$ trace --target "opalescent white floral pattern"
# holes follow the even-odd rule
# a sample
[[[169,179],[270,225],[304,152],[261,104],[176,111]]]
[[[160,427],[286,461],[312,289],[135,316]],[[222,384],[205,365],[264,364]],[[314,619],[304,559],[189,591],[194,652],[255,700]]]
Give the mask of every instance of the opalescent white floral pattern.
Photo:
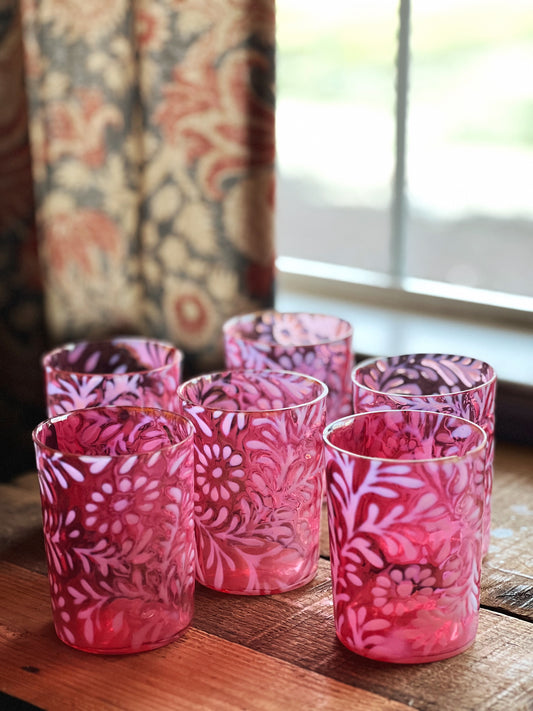
[[[386,409],[412,409],[438,411],[456,415],[473,421],[484,429],[488,438],[488,447],[485,485],[483,554],[488,552],[490,542],[491,500],[493,477],[496,377],[493,368],[485,362],[469,357],[445,354],[412,354],[369,360],[356,366],[352,373],[354,413]]]
[[[105,341],[72,343],[62,346],[45,355],[43,362],[45,375],[47,410],[50,417],[81,408],[99,405],[128,405],[159,408],[172,411],[176,409],[177,398],[176,391],[181,379],[182,351],[167,343],[150,339],[117,338]]]
[[[483,488],[486,441],[482,430],[466,420],[442,414],[415,411],[364,413],[333,424],[325,430],[329,528],[336,630],[339,638],[347,647],[361,655],[383,661],[407,663],[425,662],[449,657],[466,649],[474,641],[478,621],[482,534]]]
[[[234,371],[203,376],[183,384],[179,390],[183,412],[195,425],[195,522],[198,557],[197,578],[202,584],[221,591],[242,594],[266,594],[294,589],[314,578],[318,566],[320,515],[325,470],[322,432],[325,425],[325,385],[317,380],[295,373]]]
[[[41,423],[33,433],[41,494],[45,543],[48,565],[54,623],[58,637],[71,646],[94,653],[117,654],[145,651],[168,643],[184,632],[192,619],[195,576],[195,555],[193,505],[193,468],[192,425],[180,416],[149,408],[113,407],[81,410]]]
[[[352,328],[348,322],[333,316],[303,313],[284,313],[271,310],[233,317],[224,326],[225,361],[228,368],[281,369],[303,373],[325,382],[329,390],[327,400],[327,420],[332,421],[352,412],[350,376],[353,362],[352,351]]]

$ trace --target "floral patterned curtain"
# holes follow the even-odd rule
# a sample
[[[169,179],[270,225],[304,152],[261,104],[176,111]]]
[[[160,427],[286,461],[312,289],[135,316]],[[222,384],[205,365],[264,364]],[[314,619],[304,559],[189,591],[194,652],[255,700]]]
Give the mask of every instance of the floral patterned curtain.
[[[170,340],[186,351],[188,372],[213,369],[222,363],[221,325],[231,315],[273,305],[274,277],[273,210],[274,193],[274,0],[0,0],[0,121],[12,131],[7,145],[2,131],[0,181],[7,186],[0,203],[0,245],[4,264],[11,259],[12,268],[0,286],[4,314],[0,325],[15,343],[6,359],[16,357],[19,348],[28,354],[34,380],[40,382],[40,368],[35,368],[36,350],[65,340],[123,333],[141,333]],[[20,174],[3,168],[5,155],[20,168]],[[20,319],[33,324],[30,339]],[[19,291],[19,313],[13,303]],[[33,181],[29,180],[30,152]],[[20,214],[10,215],[17,204]]]

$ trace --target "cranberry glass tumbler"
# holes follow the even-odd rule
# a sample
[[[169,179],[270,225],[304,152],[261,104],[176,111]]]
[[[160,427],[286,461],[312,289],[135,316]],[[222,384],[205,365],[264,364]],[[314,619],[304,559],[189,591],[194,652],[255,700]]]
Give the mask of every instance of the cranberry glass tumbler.
[[[122,337],[103,341],[71,343],[61,346],[43,356],[45,379],[47,410],[50,417],[76,409],[100,405],[130,405],[175,410],[177,396],[176,391],[181,379],[182,352],[168,343],[151,339]]]
[[[355,413],[386,409],[413,409],[443,412],[465,418],[482,427],[487,435],[488,445],[485,479],[483,554],[488,552],[490,542],[491,500],[493,473],[496,376],[493,368],[487,363],[471,357],[442,354],[411,354],[366,360],[355,367],[352,373],[354,409]]]
[[[179,415],[158,409],[126,407],[99,407],[74,411],[40,423],[33,433],[41,494],[44,532],[54,622],[57,635],[66,644],[85,651],[104,654],[121,654],[145,651],[167,644],[184,632],[192,619],[195,576],[195,555],[193,505],[193,429],[191,423]]]
[[[349,322],[334,316],[304,313],[286,313],[270,310],[237,316],[226,322],[223,327],[226,364],[227,368],[280,369],[304,373],[325,382],[328,387],[327,408],[327,420],[331,421],[352,412],[350,373],[353,365],[352,348],[352,328]]]
[[[483,479],[486,450],[486,435],[480,427],[462,418],[432,412],[387,410],[353,415],[331,424],[325,429],[327,492],[334,608],[337,636],[348,648],[363,656],[387,662],[412,663],[435,661],[458,654],[473,643],[478,625],[482,535]]]
[[[197,547],[197,579],[206,586],[228,593],[254,595],[284,592],[302,586],[315,576],[318,564],[321,503],[325,480],[323,429],[325,425],[325,401],[327,389],[322,382],[302,374],[267,370],[263,371],[231,371],[200,376],[183,384],[179,389],[183,412],[195,426],[195,524]]]

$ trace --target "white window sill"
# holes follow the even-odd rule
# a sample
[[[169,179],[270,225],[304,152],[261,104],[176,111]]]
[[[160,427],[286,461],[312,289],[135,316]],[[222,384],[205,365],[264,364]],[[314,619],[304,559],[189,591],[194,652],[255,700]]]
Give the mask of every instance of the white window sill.
[[[501,438],[533,444],[533,331],[532,327],[481,319],[477,320],[457,317],[421,314],[409,309],[375,305],[361,301],[352,301],[294,287],[293,281],[282,273],[278,273],[276,307],[280,311],[310,311],[337,315],[349,321],[354,328],[353,349],[357,359],[369,356],[390,355],[423,352],[455,353],[484,360],[493,366],[498,376],[497,421]]]
[[[487,361],[495,368],[499,379],[512,383],[533,386],[533,326],[510,322],[504,317],[484,318],[418,312],[411,308],[387,304],[375,305],[369,299],[359,298],[356,291],[353,299],[328,296],[323,290],[313,289],[311,279],[303,284],[279,270],[277,277],[276,308],[283,311],[311,311],[334,314],[348,320],[354,328],[353,346],[355,354],[368,355],[389,355],[422,352],[439,352],[470,356]]]

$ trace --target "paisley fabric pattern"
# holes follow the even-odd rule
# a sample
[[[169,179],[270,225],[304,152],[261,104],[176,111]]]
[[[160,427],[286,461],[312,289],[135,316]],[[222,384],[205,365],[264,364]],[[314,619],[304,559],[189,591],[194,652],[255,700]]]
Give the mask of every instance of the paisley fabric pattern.
[[[320,516],[324,482],[324,450],[322,433],[325,422],[326,387],[317,380],[292,373],[235,371],[201,376],[184,384],[179,389],[183,412],[195,426],[195,522],[198,557],[197,578],[204,585],[229,593],[256,595],[282,592],[299,587],[313,578],[318,566]]]
[[[353,361],[352,352],[352,328],[350,323],[335,316],[306,313],[285,313],[271,310],[234,317],[223,326],[226,368],[281,369],[303,373],[319,379],[328,386],[327,409],[327,422],[352,413],[351,373]]]
[[[473,358],[446,354],[412,354],[370,360],[359,364],[352,373],[354,406],[355,413],[389,408],[398,409],[410,408],[443,412],[466,418],[481,426],[486,432],[488,439],[485,491],[484,520],[484,555],[488,552],[490,541],[491,501],[493,478],[496,380],[496,374],[489,364]]]
[[[164,645],[182,633],[189,625],[193,612],[195,555],[193,509],[193,471],[192,426],[180,416],[156,410],[118,407],[85,409],[42,423],[35,431],[34,439],[41,493],[44,531],[55,629],[59,638],[71,646],[95,653],[118,654],[143,651]]]
[[[175,411],[177,406],[177,388],[181,380],[182,352],[170,344],[150,339],[118,338],[105,341],[80,342],[62,346],[46,354],[43,360],[48,416],[55,416],[75,409],[100,405],[131,405],[160,408],[166,410]]]
[[[364,656],[388,662],[416,663],[446,658],[462,651],[474,641],[478,620],[482,537],[483,483],[486,441],[482,430],[466,420],[441,414],[415,411],[366,413],[334,423],[325,431],[329,529],[336,630],[339,638],[347,647]]]

